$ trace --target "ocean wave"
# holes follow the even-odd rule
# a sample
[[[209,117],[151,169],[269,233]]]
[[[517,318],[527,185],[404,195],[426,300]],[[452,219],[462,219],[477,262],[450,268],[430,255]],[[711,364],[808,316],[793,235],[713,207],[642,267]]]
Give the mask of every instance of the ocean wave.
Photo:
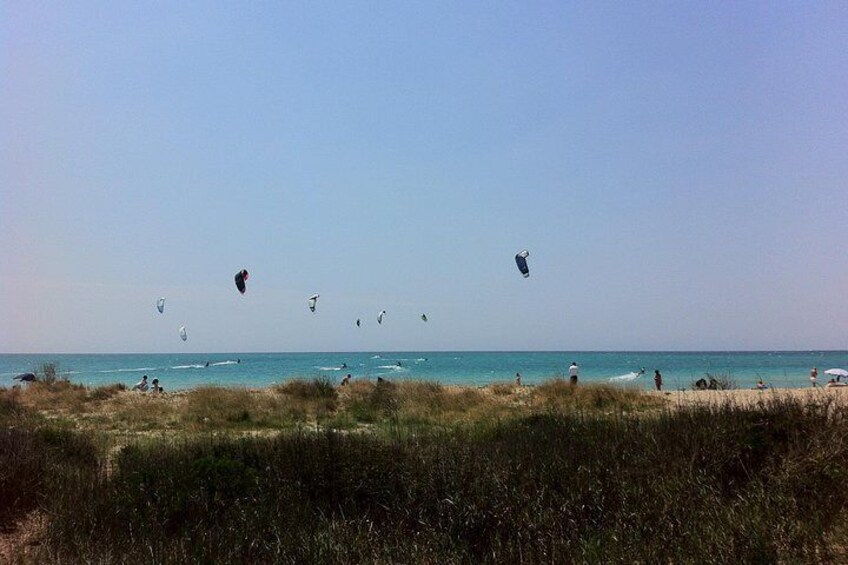
[[[643,373],[630,372],[624,375],[619,376],[615,377],[612,377],[608,380],[613,381],[627,381],[634,380],[642,375]]]
[[[379,355],[375,355],[370,358],[372,359],[379,359],[383,358]]]
[[[153,371],[157,369],[154,367],[142,367],[138,368],[126,368],[105,370],[96,371],[99,373],[113,373],[132,372],[136,372]],[[81,373],[79,372],[70,372],[73,373]]]

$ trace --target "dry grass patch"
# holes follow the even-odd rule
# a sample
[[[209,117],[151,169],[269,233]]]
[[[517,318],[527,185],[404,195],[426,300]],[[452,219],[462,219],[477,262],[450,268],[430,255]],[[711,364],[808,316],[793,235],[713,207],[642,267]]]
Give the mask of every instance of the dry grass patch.
[[[163,428],[171,428],[177,425],[179,421],[178,413],[179,399],[134,392],[129,392],[117,395],[104,403],[103,408],[104,415],[110,420],[115,427],[131,430],[147,430]]]
[[[36,381],[29,384],[21,393],[21,402],[25,405],[41,411],[63,412],[73,414],[78,414],[87,410],[88,390],[82,385],[72,383],[66,380],[57,380],[52,382],[44,382]]]
[[[342,411],[355,421],[362,423],[377,423],[389,421],[411,424],[442,424],[492,419],[508,413],[513,409],[509,403],[474,388],[462,387],[447,387],[435,382],[420,381],[380,382],[358,381],[340,389]]]
[[[495,383],[488,386],[488,388],[494,395],[499,396],[508,396],[513,394],[517,385],[510,383]]]
[[[541,409],[567,411],[607,411],[624,412],[656,407],[663,405],[662,400],[645,394],[638,390],[624,389],[607,385],[583,385],[575,386],[562,379],[555,379],[541,384],[532,391],[530,398],[531,406]]]
[[[317,378],[310,381],[299,379],[292,380],[275,386],[272,390],[284,398],[286,410],[300,421],[313,420],[319,421],[335,413],[339,407],[339,394],[334,384],[328,378]]]

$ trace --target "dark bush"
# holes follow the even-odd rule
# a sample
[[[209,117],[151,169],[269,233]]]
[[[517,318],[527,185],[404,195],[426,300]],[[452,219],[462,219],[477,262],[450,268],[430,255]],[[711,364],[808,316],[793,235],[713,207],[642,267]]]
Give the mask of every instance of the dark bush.
[[[84,477],[54,504],[47,545],[60,560],[104,562],[406,562],[801,562],[834,560],[832,536],[837,536],[848,507],[848,495],[839,486],[848,478],[848,445],[839,434],[846,421],[843,409],[788,402],[754,408],[708,407],[643,417],[604,418],[558,413],[390,440],[364,434],[299,433],[271,438],[124,449],[113,473],[91,481]],[[375,406],[391,400],[390,387],[372,391]]]

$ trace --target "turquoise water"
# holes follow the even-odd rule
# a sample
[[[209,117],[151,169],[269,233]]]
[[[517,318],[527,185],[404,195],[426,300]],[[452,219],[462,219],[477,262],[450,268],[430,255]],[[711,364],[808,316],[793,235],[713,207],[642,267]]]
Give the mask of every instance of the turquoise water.
[[[827,382],[823,370],[836,367],[848,368],[848,352],[844,351],[775,352],[415,352],[164,354],[0,354],[0,387],[11,387],[13,375],[33,370],[43,363],[55,363],[61,372],[73,381],[90,386],[99,386],[120,382],[131,386],[145,374],[158,379],[167,390],[188,389],[204,385],[261,387],[291,379],[325,376],[338,381],[348,372],[355,378],[375,378],[431,380],[447,384],[480,385],[496,382],[512,381],[516,372],[521,372],[523,384],[534,384],[558,375],[567,375],[568,367],[573,360],[580,364],[580,382],[605,382],[621,386],[648,388],[652,386],[653,369],[660,369],[667,389],[687,388],[707,372],[725,374],[736,380],[740,388],[752,388],[759,378],[776,387],[809,387],[809,372],[813,366],[819,367],[819,383]],[[646,370],[645,376],[629,381],[609,381],[614,377],[637,371],[643,366]]]

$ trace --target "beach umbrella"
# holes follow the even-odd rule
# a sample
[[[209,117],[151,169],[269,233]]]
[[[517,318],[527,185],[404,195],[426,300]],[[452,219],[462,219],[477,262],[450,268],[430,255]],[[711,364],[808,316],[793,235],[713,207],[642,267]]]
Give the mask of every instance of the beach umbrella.
[[[848,377],[848,370],[843,369],[839,368],[832,368],[824,371],[825,374],[833,376],[842,377]]]

